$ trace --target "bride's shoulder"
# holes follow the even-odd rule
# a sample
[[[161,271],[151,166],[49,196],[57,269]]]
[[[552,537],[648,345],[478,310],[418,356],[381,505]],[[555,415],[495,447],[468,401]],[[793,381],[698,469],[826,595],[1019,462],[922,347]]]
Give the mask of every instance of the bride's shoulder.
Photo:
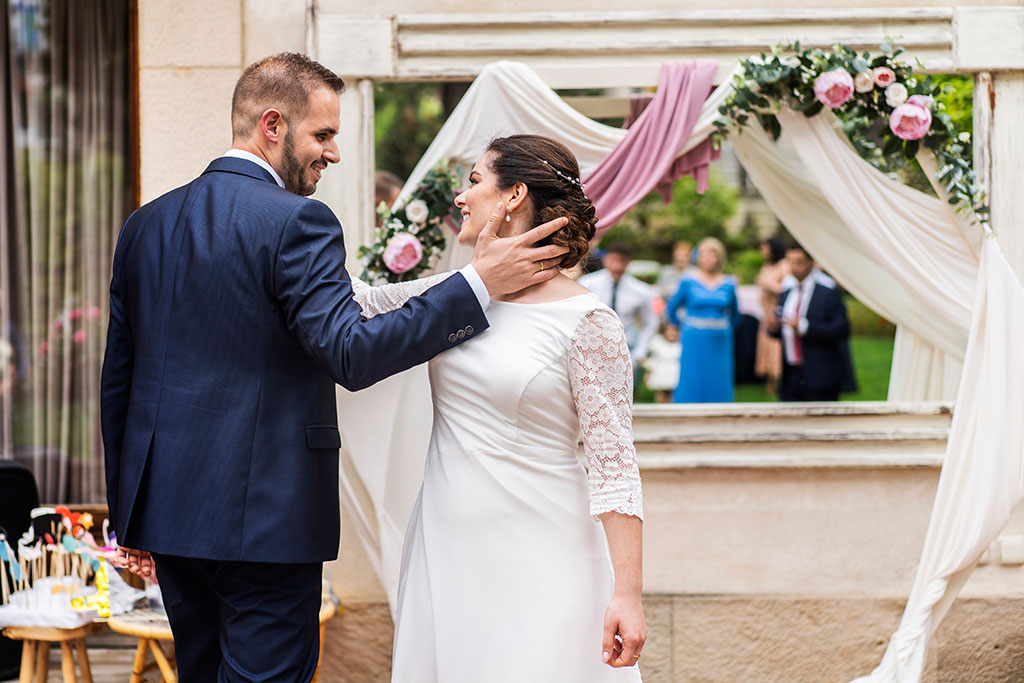
[[[592,294],[578,296],[574,300],[577,304],[577,315],[574,336],[598,333],[605,335],[610,334],[624,334],[624,329],[621,320],[617,314],[597,296]]]

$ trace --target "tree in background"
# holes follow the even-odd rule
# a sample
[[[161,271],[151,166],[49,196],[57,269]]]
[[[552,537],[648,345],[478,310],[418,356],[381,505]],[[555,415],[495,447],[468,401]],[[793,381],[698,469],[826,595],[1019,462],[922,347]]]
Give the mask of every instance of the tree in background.
[[[673,185],[672,201],[664,205],[659,192],[652,192],[642,200],[616,225],[603,236],[601,243],[606,244],[615,241],[625,241],[634,247],[636,258],[670,262],[673,244],[678,241],[688,241],[695,245],[703,238],[711,236],[722,240],[730,250],[748,246],[756,237],[745,235],[736,236],[728,234],[725,223],[736,213],[739,203],[738,189],[722,181],[712,168],[709,189],[702,195],[697,193],[695,180],[687,175]]]
[[[468,87],[469,83],[455,82],[421,82],[417,83],[376,83],[374,95],[375,113],[374,131],[376,164],[377,170],[384,170],[395,174],[404,182],[427,149]]]
[[[440,129],[447,117],[442,100],[442,83],[382,83],[375,86],[374,98],[375,112],[375,152],[377,169],[393,172],[404,182]]]

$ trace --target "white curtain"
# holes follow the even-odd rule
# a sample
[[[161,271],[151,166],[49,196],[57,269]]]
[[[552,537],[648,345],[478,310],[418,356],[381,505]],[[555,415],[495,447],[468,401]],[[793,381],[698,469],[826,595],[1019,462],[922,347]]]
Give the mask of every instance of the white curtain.
[[[735,152],[764,199],[783,223],[836,279],[869,307],[898,324],[888,395],[889,401],[952,400],[956,394],[967,336],[970,295],[975,277],[980,227],[965,233],[963,222],[955,219],[944,201],[920,193],[884,176],[859,157],[825,113],[811,119],[786,110],[779,115],[784,132],[779,141],[772,141],[756,123],[730,139]],[[888,233],[885,221],[889,219],[896,232]],[[815,169],[809,175],[803,162]]]
[[[493,137],[522,133],[545,135],[561,141],[573,151],[579,163],[582,175],[588,174],[626,135],[626,130],[607,126],[588,118],[567,104],[529,67],[521,62],[501,61],[487,65],[467,91],[408,178],[398,201],[402,202],[416,187],[428,171],[440,161],[447,159],[464,164],[474,164]],[[718,108],[731,90],[728,78],[724,85],[717,88],[706,100],[689,139],[679,152],[680,156],[691,150],[706,139],[713,129],[713,121],[719,117]]]
[[[897,343],[890,378],[889,400],[951,400],[955,395],[959,366],[966,343],[966,317],[955,326],[943,325],[911,296],[896,295],[907,287],[897,275],[888,273],[854,227],[846,226],[804,169],[784,137],[779,146],[771,142],[756,125],[733,137],[730,141],[763,197],[784,224],[844,286],[875,311],[903,327],[899,340],[915,339],[915,344]],[[503,60],[484,67],[407,180],[399,201],[404,201],[431,167],[445,159],[471,166],[494,136],[525,132],[547,135],[563,141],[576,154],[585,175],[625,137],[625,131],[595,122],[569,106],[525,64]],[[730,75],[705,101],[699,120],[680,154],[690,151],[710,134],[720,106],[732,90]],[[438,270],[450,270],[468,263],[470,250],[451,244],[438,265]],[[942,207],[926,211],[928,219],[949,211]],[[829,138],[846,146],[845,137],[833,135]],[[928,207],[930,198],[916,192]]]
[[[906,683],[919,681],[924,667],[929,639],[987,546],[1005,526],[1015,506],[1024,498],[1024,355],[1019,350],[1024,333],[1024,290],[993,235],[984,240],[964,370],[937,492],[917,574],[899,628],[891,638],[880,666],[868,676],[856,680],[860,683]]]
[[[33,469],[42,501],[68,503],[101,503],[106,499],[98,399],[111,263],[116,237],[131,207],[131,156],[129,74],[129,0],[99,3],[56,0],[3,3],[0,72],[0,250],[0,457],[16,459]]]
[[[941,322],[908,293],[900,280],[876,259],[857,232],[857,223],[848,224],[831,205],[819,186],[806,170],[793,150],[791,137],[785,134],[777,142],[773,140],[755,123],[730,139],[734,150],[762,197],[784,225],[842,285],[872,309],[922,338],[926,338],[944,353],[961,359],[966,345],[966,326],[956,327]],[[788,129],[798,131],[802,121],[791,122]],[[867,175],[861,182],[871,182],[870,178],[885,177],[876,171],[876,176]],[[900,375],[894,358],[893,378]]]
[[[999,401],[1006,390],[1024,391],[1024,373],[1018,365],[1004,365],[999,384],[975,367],[990,357],[999,362],[991,346],[1002,344],[1001,353],[1009,355],[1008,340],[1020,339],[1022,330],[997,328],[1024,325],[1020,300],[992,301],[1009,286],[1006,266],[994,240],[986,240],[982,276],[988,278],[985,305],[1017,308],[986,316],[971,299],[978,276],[977,238],[936,199],[897,184],[859,159],[826,115],[810,119],[785,112],[779,117],[784,129],[783,143],[773,143],[756,125],[731,138],[734,149],[764,198],[791,232],[805,244],[842,285],[901,328],[893,371],[896,389],[907,397],[952,397],[958,365],[964,358],[969,329],[972,335],[971,353],[950,438],[948,462],[959,463],[945,470],[917,581],[929,590],[918,589],[907,606],[906,629],[894,640],[886,661],[902,663],[923,654],[930,634],[982,549],[1005,523],[1008,510],[1019,497],[1020,476],[1007,477],[1006,468],[1021,460],[1020,422],[997,417],[1019,415],[1021,406],[1011,401],[987,417],[988,401]],[[406,374],[357,395],[342,395],[338,403],[347,452],[342,485],[348,491],[346,508],[370,551],[393,606],[402,529],[421,477],[429,427],[424,375]],[[457,109],[407,184],[407,192],[441,158],[472,162],[493,135],[527,131],[546,134],[564,141],[587,163],[593,165],[622,136],[573,112],[524,65],[505,62],[488,67]],[[726,84],[711,94],[688,146],[696,145],[707,133],[730,86]],[[1005,490],[993,505],[964,507],[988,495],[997,480]],[[389,391],[406,398],[408,411],[387,407]],[[956,473],[963,469],[979,473],[960,482]],[[999,464],[975,462],[989,457],[994,447]],[[959,515],[965,518],[952,527],[945,522]],[[1017,429],[1016,440],[1007,440],[1007,429]],[[916,679],[879,677],[872,682]]]

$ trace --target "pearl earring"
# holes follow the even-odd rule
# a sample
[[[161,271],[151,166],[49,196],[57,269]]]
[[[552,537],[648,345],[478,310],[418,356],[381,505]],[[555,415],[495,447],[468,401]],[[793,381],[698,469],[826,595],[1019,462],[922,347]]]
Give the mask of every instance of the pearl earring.
[[[506,209],[506,215],[505,220],[506,222],[510,222],[511,218],[510,213],[508,209]]]

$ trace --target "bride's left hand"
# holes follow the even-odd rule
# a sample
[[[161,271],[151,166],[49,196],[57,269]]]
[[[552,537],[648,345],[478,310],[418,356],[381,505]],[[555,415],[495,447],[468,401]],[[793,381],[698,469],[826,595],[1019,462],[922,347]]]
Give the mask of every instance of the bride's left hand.
[[[602,647],[602,660],[610,666],[617,668],[636,665],[647,637],[647,630],[641,602],[639,596],[634,598],[628,597],[614,596],[606,609],[604,624],[604,631]]]

